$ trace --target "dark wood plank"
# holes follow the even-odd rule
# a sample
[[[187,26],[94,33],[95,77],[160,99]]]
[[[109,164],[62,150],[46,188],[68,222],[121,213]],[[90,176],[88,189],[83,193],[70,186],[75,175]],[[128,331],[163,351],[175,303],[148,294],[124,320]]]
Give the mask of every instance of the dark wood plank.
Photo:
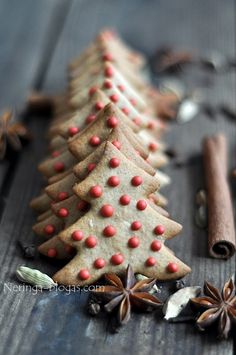
[[[95,354],[117,354],[124,352],[143,354],[156,352],[160,354],[234,354],[232,341],[220,343],[210,336],[200,334],[191,326],[187,324],[170,325],[158,319],[155,314],[146,316],[134,315],[130,323],[117,334],[111,335],[108,330],[108,325],[104,318],[93,319],[88,317],[84,308],[88,294],[84,293],[49,292],[34,295],[26,290],[20,292],[7,290],[3,285],[0,300],[4,314],[3,325],[0,330],[2,352],[10,354],[40,354],[44,352],[48,354],[75,352]],[[66,75],[65,68],[69,59],[81,51],[103,26],[114,26],[130,44],[150,55],[162,43],[168,42],[178,47],[193,48],[202,53],[209,49],[217,49],[225,53],[235,54],[235,17],[233,0],[223,1],[210,0],[207,2],[190,0],[172,1],[139,1],[134,2],[105,0],[99,1],[91,0],[87,2],[74,0],[50,65],[44,86],[45,91],[59,91],[65,84]],[[184,230],[182,235],[169,243],[178,256],[183,258],[194,269],[188,280],[192,284],[202,284],[205,278],[219,286],[235,269],[235,259],[220,262],[209,258],[206,251],[206,233],[195,228],[193,221],[194,213],[194,196],[197,188],[203,186],[201,161],[195,165],[179,169],[170,166],[166,169],[173,179],[173,184],[166,192],[169,198],[172,217],[184,224]],[[1,225],[1,242],[2,252],[0,256],[2,281],[17,285],[12,276],[18,264],[25,263],[16,246],[16,239],[34,240],[31,228],[34,218],[32,212],[26,207],[30,198],[38,192],[40,187],[40,178],[36,170],[36,162],[42,157],[45,146],[43,139],[46,122],[32,122],[32,129],[38,135],[31,148],[24,151],[10,190]],[[223,130],[229,139],[231,153],[235,150],[235,125],[220,117],[216,124],[203,117],[181,126],[174,126],[167,138],[170,144],[175,144],[184,154],[199,153],[201,139],[205,134]],[[235,98],[235,74],[216,78],[215,86],[206,92],[207,98],[215,103],[223,99],[233,105]],[[39,257],[35,262],[26,263],[50,274],[58,267]],[[188,72],[187,82],[192,82],[196,75]],[[230,165],[235,165],[235,155],[231,154]]]
[[[61,14],[65,17],[68,4],[65,0],[53,1],[42,0],[34,3],[30,0],[26,0],[22,1],[20,6],[18,0],[2,0],[0,3],[0,80],[1,87],[0,104],[0,113],[6,108],[14,108],[17,116],[24,106],[26,97],[33,88],[38,88],[42,79],[42,75],[45,70],[45,64],[50,59],[51,51],[54,47],[57,35],[62,27],[63,17],[60,18]],[[0,161],[0,212],[3,209],[13,175],[13,165],[6,161]]]

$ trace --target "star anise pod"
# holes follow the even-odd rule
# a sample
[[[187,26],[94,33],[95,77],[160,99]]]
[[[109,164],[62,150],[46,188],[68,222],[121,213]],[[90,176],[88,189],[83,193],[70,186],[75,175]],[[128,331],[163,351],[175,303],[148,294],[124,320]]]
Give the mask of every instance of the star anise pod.
[[[169,92],[171,93],[160,94],[156,101],[156,112],[158,117],[166,119],[173,119],[176,117],[178,105],[179,105],[179,100],[176,94]]]
[[[225,284],[221,293],[212,285],[205,281],[204,289],[204,293],[206,296],[191,299],[194,305],[204,310],[201,314],[197,320],[197,325],[200,330],[204,330],[208,327],[215,323],[218,323],[218,329],[219,337],[223,338],[227,338],[231,329],[232,329],[233,323],[236,323],[236,302],[235,287],[232,277]]]
[[[110,285],[96,287],[95,294],[105,299],[105,300],[109,302],[105,304],[104,308],[107,312],[111,312],[117,307],[119,307],[118,314],[118,320],[120,325],[126,324],[129,320],[131,315],[131,308],[135,307],[142,310],[148,309],[150,307],[156,308],[162,306],[162,303],[154,296],[148,293],[152,288],[156,280],[152,278],[148,278],[140,281],[137,281],[131,266],[128,265],[124,282],[114,273],[105,274],[106,279]]]
[[[172,73],[176,73],[182,69],[184,65],[191,63],[193,56],[190,52],[186,51],[180,51],[176,52],[172,49],[170,48],[164,47],[159,49],[156,53],[155,57],[156,59],[155,68],[158,73],[163,72]]]
[[[18,122],[12,122],[13,118],[13,116],[12,111],[5,111],[0,118],[0,159],[3,159],[6,153],[7,148],[8,144],[14,151],[18,151],[22,148],[22,144],[21,140],[24,139],[28,140],[32,137],[31,136],[28,130],[22,123]]]

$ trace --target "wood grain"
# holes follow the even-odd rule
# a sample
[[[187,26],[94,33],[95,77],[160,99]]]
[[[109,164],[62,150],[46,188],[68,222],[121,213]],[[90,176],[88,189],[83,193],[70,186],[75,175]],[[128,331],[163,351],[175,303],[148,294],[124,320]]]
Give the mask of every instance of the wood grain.
[[[135,314],[129,324],[117,334],[111,335],[109,331],[109,324],[105,317],[91,318],[85,313],[86,293],[48,292],[35,295],[26,291],[16,292],[5,290],[3,284],[1,292],[1,309],[0,316],[2,324],[0,331],[2,353],[13,354],[65,354],[69,353],[116,354],[127,352],[131,354],[147,354],[155,352],[159,354],[209,354],[230,355],[234,352],[232,339],[226,342],[217,342],[213,335],[202,335],[190,324],[167,324],[155,314],[143,315]],[[36,81],[47,91],[54,92],[62,89],[66,82],[66,65],[70,58],[79,53],[93,38],[99,29],[105,26],[114,26],[131,45],[151,56],[159,45],[168,43],[178,48],[185,48],[204,54],[213,49],[235,57],[235,0],[211,0],[205,1],[183,0],[174,2],[170,0],[149,1],[101,0],[78,1],[73,0],[58,42],[54,43],[54,50],[52,60],[50,46],[46,46],[50,54],[43,64],[43,74],[47,70],[45,80],[38,76]],[[194,199],[197,189],[204,185],[201,156],[193,164],[179,169],[171,165],[165,170],[171,175],[173,183],[165,192],[170,201],[169,208],[172,218],[182,223],[184,227],[182,235],[168,243],[175,253],[193,268],[188,281],[193,285],[202,285],[205,278],[219,287],[235,271],[235,260],[223,261],[210,259],[207,254],[207,233],[194,226]],[[30,198],[38,193],[41,183],[39,175],[36,171],[36,165],[45,152],[44,132],[47,122],[40,120],[31,122],[32,129],[37,136],[31,148],[24,151],[14,175],[2,216],[1,227],[1,252],[0,257],[2,282],[16,283],[12,276],[17,265],[25,263],[16,245],[16,239],[35,240],[30,228],[35,218],[27,206]],[[183,156],[201,153],[201,141],[204,135],[223,130],[227,136],[230,147],[230,166],[236,166],[235,145],[236,125],[220,115],[215,122],[202,115],[196,119],[183,125],[174,125],[166,138],[170,145],[175,145]],[[235,106],[236,80],[235,72],[225,75],[217,75],[189,70],[180,77],[190,88],[202,85],[203,81],[213,82],[213,86],[203,90],[206,99],[215,104],[223,101]],[[31,1],[27,1],[29,8],[22,10],[22,17],[42,27],[37,32],[43,31],[43,26],[40,22],[47,12],[45,1],[43,10],[38,4],[37,14],[29,10]],[[26,264],[52,274],[59,266],[41,258]],[[0,3],[1,15],[10,9]],[[14,99],[14,91],[9,90],[7,97]],[[5,61],[11,60],[11,56],[6,56]],[[32,71],[37,75],[35,66]],[[35,59],[41,52],[36,52]]]

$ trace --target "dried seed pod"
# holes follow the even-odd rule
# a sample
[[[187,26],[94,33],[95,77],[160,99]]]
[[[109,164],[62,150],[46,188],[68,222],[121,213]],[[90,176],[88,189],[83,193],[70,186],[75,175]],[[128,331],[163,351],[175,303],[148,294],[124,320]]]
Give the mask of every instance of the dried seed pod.
[[[163,307],[164,319],[169,320],[173,318],[176,318],[187,305],[191,298],[195,298],[199,295],[201,291],[201,287],[199,286],[193,286],[189,287],[185,287],[179,290],[169,297],[165,303]]]
[[[196,194],[196,204],[200,206],[201,205],[206,205],[207,203],[207,198],[206,191],[204,189],[200,189]]]
[[[16,275],[19,280],[25,282],[42,289],[50,289],[58,285],[47,275],[43,273],[38,270],[23,266],[20,266],[16,271]]]
[[[160,293],[160,290],[156,284],[154,284],[152,288],[149,292],[151,294],[158,293],[156,292]],[[141,274],[136,274],[135,277],[137,280],[138,281],[145,280],[143,279],[148,279],[147,277]]]
[[[207,227],[207,209],[206,205],[202,205],[196,210],[195,215],[195,222],[198,227],[204,229]]]

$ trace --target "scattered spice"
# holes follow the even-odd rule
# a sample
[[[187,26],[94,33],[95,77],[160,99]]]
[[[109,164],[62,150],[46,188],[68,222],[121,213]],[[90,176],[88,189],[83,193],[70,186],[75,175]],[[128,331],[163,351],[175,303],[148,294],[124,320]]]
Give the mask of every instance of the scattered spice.
[[[7,148],[9,147],[14,151],[19,151],[22,149],[22,145],[24,141],[27,141],[31,139],[31,135],[28,130],[23,123],[14,121],[14,116],[12,111],[8,110],[6,110],[0,117],[0,160],[4,158],[5,157],[7,152]]]
[[[185,281],[183,280],[177,280],[176,279],[175,284],[174,286],[176,291],[177,291],[185,287]]]
[[[187,98],[183,100],[179,106],[179,107],[176,119],[179,123],[184,123],[189,121],[193,119],[197,116],[200,111],[200,107],[199,104],[192,99],[191,98]]]
[[[41,112],[51,114],[54,107],[54,97],[38,92],[33,92],[28,96],[27,101],[27,107],[30,113],[31,112]]]
[[[205,296],[201,297],[193,298],[191,300],[192,303],[203,312],[198,318],[196,323],[199,329],[203,331],[210,326],[216,323],[218,324],[218,332],[220,338],[228,338],[229,333],[233,325],[236,321],[236,299],[234,282],[232,278],[225,283],[221,294],[219,290],[209,283],[205,282],[204,288],[204,292]]]
[[[100,313],[101,309],[101,306],[97,298],[92,294],[90,294],[90,297],[89,297],[87,309],[89,314],[93,316],[95,316]]]
[[[159,293],[160,291],[160,290],[155,283],[152,288],[151,288],[149,292],[150,294]],[[149,278],[141,274],[136,274],[135,277],[137,281],[139,281],[144,280]]]
[[[163,46],[158,49],[154,57],[154,67],[156,72],[161,73],[177,73],[183,69],[187,64],[191,63],[192,59],[192,54],[188,51],[174,51],[172,48]]]
[[[136,307],[143,310],[147,310],[149,307],[154,308],[162,306],[162,303],[154,296],[149,293],[155,283],[156,280],[148,278],[140,281],[137,281],[131,266],[128,264],[124,283],[115,273],[105,274],[106,279],[110,285],[101,286],[97,287],[95,291],[92,291],[98,296],[109,302],[104,305],[104,309],[108,312],[112,312],[116,307],[119,307],[118,314],[118,321],[120,325],[124,325],[129,321],[131,314],[131,308]]]
[[[156,113],[159,118],[166,119],[173,119],[176,117],[178,104],[179,104],[179,100],[176,94],[172,92],[168,92],[170,93],[161,94],[160,93],[156,99]]]
[[[207,190],[208,208],[208,242],[209,252],[212,257],[224,259],[228,259],[234,255],[236,248],[235,232],[233,210],[228,182],[226,174],[227,170],[227,154],[226,137],[220,133],[219,135],[205,138],[203,145],[203,155]]]
[[[190,300],[191,299],[199,295],[201,291],[201,287],[197,286],[190,286],[182,288],[170,296],[165,303],[163,309],[164,317],[167,321],[178,316],[187,305]]]
[[[203,189],[201,189],[197,191],[195,199],[196,203],[199,206],[208,204],[207,203],[207,198],[206,191]]]
[[[206,205],[202,205],[198,207],[195,213],[195,220],[196,226],[202,229],[206,229],[207,227],[207,207]]]
[[[207,227],[207,198],[206,191],[202,189],[198,191],[195,198],[197,207],[195,214],[195,222],[198,227],[204,229]]]
[[[17,278],[21,281],[26,282],[40,289],[50,289],[58,285],[48,276],[49,275],[43,273],[38,270],[30,268],[25,266],[21,266],[17,268],[16,273]]]
[[[36,249],[35,245],[31,244],[33,245],[29,245],[22,243],[24,242],[18,241],[20,247],[22,251],[24,257],[28,259],[34,259],[36,255]]]
[[[160,82],[159,89],[161,93],[174,93],[180,101],[187,95],[187,90],[183,82],[177,79],[166,79]]]

